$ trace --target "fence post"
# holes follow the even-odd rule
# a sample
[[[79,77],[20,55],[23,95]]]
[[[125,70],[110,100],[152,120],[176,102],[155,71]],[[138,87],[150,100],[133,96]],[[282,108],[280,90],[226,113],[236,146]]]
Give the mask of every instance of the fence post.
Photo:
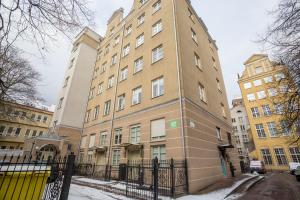
[[[188,166],[187,159],[185,159],[184,165],[185,169],[185,173],[186,183],[186,194],[189,194],[189,185],[188,170]]]
[[[174,161],[172,157],[171,161],[170,168],[171,173],[170,171],[171,175],[171,197],[174,198],[175,196],[175,181],[174,177],[175,173],[174,168]]]
[[[157,157],[152,161],[154,161],[153,164],[153,185],[154,197],[153,195],[154,200],[158,200],[158,159]]]
[[[66,167],[65,167],[63,183],[61,191],[62,191],[60,196],[60,200],[68,200],[68,198],[70,187],[72,177],[73,173],[75,158],[76,156],[73,154],[69,155],[68,155]]]

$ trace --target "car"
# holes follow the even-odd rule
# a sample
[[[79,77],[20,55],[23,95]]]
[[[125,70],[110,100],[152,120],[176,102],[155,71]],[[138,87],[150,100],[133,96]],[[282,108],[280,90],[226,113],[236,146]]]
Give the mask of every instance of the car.
[[[300,182],[300,166],[298,166],[295,171],[295,175],[298,182]]]
[[[300,163],[294,162],[290,162],[289,165],[290,174],[294,175],[295,171],[298,166],[300,166]]]
[[[250,162],[250,171],[251,173],[256,172],[261,174],[265,174],[266,172],[265,166],[263,162],[258,160],[253,160],[251,161]]]

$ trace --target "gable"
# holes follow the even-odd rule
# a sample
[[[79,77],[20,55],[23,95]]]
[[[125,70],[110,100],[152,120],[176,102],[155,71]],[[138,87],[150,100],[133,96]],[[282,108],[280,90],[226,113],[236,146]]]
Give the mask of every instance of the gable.
[[[268,57],[266,54],[254,54],[243,64],[245,65],[249,64],[258,60]]]

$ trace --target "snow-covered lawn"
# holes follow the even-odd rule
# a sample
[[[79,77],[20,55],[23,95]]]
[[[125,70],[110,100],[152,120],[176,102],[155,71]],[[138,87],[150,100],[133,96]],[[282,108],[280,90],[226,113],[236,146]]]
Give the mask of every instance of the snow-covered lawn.
[[[106,192],[92,188],[88,187],[71,184],[68,200],[117,200],[115,199],[124,200],[132,200],[128,198],[118,195],[111,193]]]

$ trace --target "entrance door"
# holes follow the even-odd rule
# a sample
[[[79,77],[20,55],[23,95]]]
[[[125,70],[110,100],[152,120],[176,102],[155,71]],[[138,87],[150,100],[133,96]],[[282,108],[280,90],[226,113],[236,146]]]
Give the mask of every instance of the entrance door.
[[[97,154],[96,166],[97,165],[105,165],[106,163],[105,164],[106,161],[105,156],[105,152],[101,152]]]
[[[128,157],[129,163],[133,161],[137,161],[141,159],[140,152],[140,150],[136,150],[132,151],[129,151],[128,153]]]
[[[225,177],[227,177],[227,173],[226,162],[223,157],[224,156],[220,156],[221,164],[223,175]]]

